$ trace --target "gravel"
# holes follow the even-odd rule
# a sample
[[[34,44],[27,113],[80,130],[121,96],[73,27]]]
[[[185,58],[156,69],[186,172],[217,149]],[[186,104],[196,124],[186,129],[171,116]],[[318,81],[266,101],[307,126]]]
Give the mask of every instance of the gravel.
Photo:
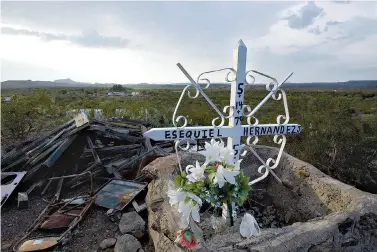
[[[118,222],[112,222],[108,216],[106,215],[107,209],[99,207],[94,204],[89,210],[87,214],[81,222],[76,227],[68,237],[58,246],[54,248],[53,252],[84,251],[100,251],[111,252],[115,250],[112,248],[108,248],[104,250],[100,249],[100,244],[104,239],[117,237],[121,234],[118,227]],[[39,194],[34,196],[29,196],[29,207],[25,209],[18,209],[15,197],[9,199],[2,209],[1,214],[1,252],[11,252],[15,242],[24,236],[25,232],[29,228],[45,207],[47,203],[43,201]],[[154,248],[147,236],[147,238],[140,241],[145,252],[150,252],[154,251]],[[63,198],[70,198],[67,196]]]

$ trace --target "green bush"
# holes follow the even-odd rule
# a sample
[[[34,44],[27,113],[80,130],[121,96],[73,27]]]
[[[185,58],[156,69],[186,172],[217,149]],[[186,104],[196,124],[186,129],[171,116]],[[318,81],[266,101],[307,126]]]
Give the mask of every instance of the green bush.
[[[2,103],[1,115],[2,115],[1,119],[2,135],[15,140],[22,140],[28,137],[31,132],[41,130],[44,124],[44,120],[47,118],[53,118],[56,112],[51,97],[43,90],[39,90],[28,96],[16,95],[12,96],[11,102],[7,104]]]
[[[303,130],[300,134],[287,136],[286,151],[291,154],[314,165],[330,175],[348,183],[356,185],[368,184],[368,181],[377,180],[377,170],[375,165],[377,146],[377,100],[373,92],[303,92],[287,91],[291,123],[298,123],[303,126]],[[30,90],[12,91],[12,102],[8,104],[2,104],[2,134],[10,138],[24,138],[31,132],[42,126],[51,118],[55,121],[59,117],[64,119],[65,112],[71,109],[85,108],[90,109],[102,109],[104,114],[105,118],[114,117],[116,108],[121,108],[126,111],[121,115],[126,118],[146,120],[150,122],[153,127],[168,127],[173,125],[172,115],[181,93],[173,89],[149,89],[141,91],[142,96],[130,97],[107,97],[108,87],[103,88],[83,89],[78,88],[66,90],[69,95],[62,95],[64,90]],[[190,125],[211,125],[212,120],[218,116],[201,95],[196,99],[189,99],[186,94],[178,111],[178,115],[187,116]],[[261,123],[276,123],[277,116],[284,113],[283,102],[270,99],[255,115]],[[220,109],[229,104],[229,89],[210,89],[205,92]],[[265,97],[267,91],[245,90],[245,103],[253,108]],[[272,142],[272,136],[260,137],[260,143],[275,146]],[[369,115],[354,116],[357,111]],[[86,90],[99,95],[91,96]],[[51,103],[51,97],[55,97],[55,103]],[[242,121],[246,125],[246,118]]]

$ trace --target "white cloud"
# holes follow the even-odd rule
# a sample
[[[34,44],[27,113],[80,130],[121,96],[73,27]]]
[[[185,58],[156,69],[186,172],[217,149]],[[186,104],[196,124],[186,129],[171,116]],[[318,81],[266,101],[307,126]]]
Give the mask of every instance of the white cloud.
[[[290,67],[297,69],[302,69],[303,62],[305,67],[328,75],[332,68],[338,68],[340,67],[344,69],[344,77],[351,70],[376,67],[377,50],[373,49],[377,46],[377,2],[353,2],[346,4],[339,4],[332,2],[309,2],[305,3],[296,4],[279,12],[277,22],[270,27],[267,34],[250,42],[254,49],[269,48],[269,51],[277,57],[282,57],[287,61],[292,61]],[[328,69],[327,73],[319,70]],[[377,78],[377,72],[374,78]],[[363,75],[358,78],[362,79]],[[305,59],[304,63],[301,59]]]
[[[7,49],[2,51],[1,59],[11,61],[43,68],[49,68],[55,71],[66,72],[66,77],[73,75],[77,76],[77,81],[102,82],[136,83],[143,82],[173,82],[177,80],[184,80],[185,78],[176,65],[179,60],[179,56],[163,52],[137,51],[125,48],[125,49],[108,50],[99,48],[84,47],[70,43],[69,41],[45,41],[41,40],[37,37],[23,36],[2,35],[2,47]],[[189,65],[196,67],[186,70],[200,72],[200,68],[205,69],[209,67],[205,62],[195,65],[191,60],[185,60],[181,63],[186,67]],[[8,73],[3,73],[6,77]],[[13,70],[12,74],[16,74]]]
[[[2,60],[13,63],[2,69],[2,80],[11,79],[27,79],[31,76],[41,76],[37,79],[49,80],[69,77],[78,81],[131,83],[138,82],[177,82],[188,81],[175,65],[179,61],[195,78],[200,72],[232,66],[232,49],[241,37],[249,49],[248,66],[281,78],[291,71],[295,72],[293,81],[332,81],[352,79],[363,79],[366,70],[376,67],[377,50],[373,49],[377,43],[377,3],[369,2],[353,2],[346,4],[330,2],[301,3],[279,2],[208,3],[200,2],[63,2],[59,3],[47,2],[2,2],[2,27],[8,27],[7,34],[3,33],[1,39]],[[377,78],[377,71],[367,71],[372,78]],[[33,75],[29,69],[33,65]],[[46,74],[46,69],[52,70]]]

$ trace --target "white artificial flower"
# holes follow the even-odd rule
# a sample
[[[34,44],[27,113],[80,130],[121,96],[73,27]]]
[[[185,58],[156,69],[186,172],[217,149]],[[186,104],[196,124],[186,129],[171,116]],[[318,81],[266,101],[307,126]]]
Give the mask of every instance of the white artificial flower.
[[[191,198],[193,200],[200,206],[202,205],[202,200],[196,195],[192,193],[188,192],[186,192],[186,196]]]
[[[200,222],[199,210],[201,205],[202,205],[202,200],[196,195],[192,193],[177,190],[169,184],[169,189],[167,193],[169,198],[169,202],[171,206],[177,205],[177,209],[178,211],[181,215],[182,216],[181,221],[181,225],[184,227],[188,225],[191,216],[195,222]],[[188,196],[188,198],[192,199],[185,203],[185,200]],[[192,201],[197,202],[194,204],[192,204]]]
[[[257,222],[253,216],[248,213],[245,213],[240,226],[240,235],[246,238],[250,238],[252,236],[256,236],[260,234],[260,232],[261,232]]]
[[[242,160],[243,159],[236,161],[238,162],[234,162],[234,151],[229,149],[230,148],[225,147],[220,150],[220,157],[226,164],[230,166],[234,166],[234,171],[239,171],[240,169],[240,164]]]
[[[233,170],[236,171],[240,171],[240,164],[242,160],[241,158],[240,160],[239,160],[235,163],[234,168]]]
[[[199,209],[200,209],[198,204],[192,205],[191,201],[184,203],[184,201],[181,201],[178,206],[178,212],[181,213],[182,217],[181,220],[182,224],[187,225],[188,225],[189,221],[191,216],[195,222],[200,222],[200,220]]]
[[[233,166],[234,164],[234,151],[228,148],[228,147],[224,147],[220,149],[220,157],[221,161],[222,161],[228,164],[229,165]]]
[[[190,214],[191,210],[191,204],[190,202],[184,203],[186,202],[182,201],[180,203],[179,201],[178,208],[178,212],[180,213],[184,216],[188,216]]]
[[[200,151],[200,153],[206,157],[206,159],[205,163],[215,162],[217,161],[221,161],[220,154],[220,150],[224,147],[224,143],[222,142],[218,142],[213,139],[212,138],[210,143],[206,142],[205,143],[205,149],[204,151]]]
[[[204,172],[206,168],[206,163],[205,163],[201,166],[200,166],[198,161],[196,161],[196,167],[195,167],[192,165],[188,165],[186,168],[187,178],[190,182],[194,182],[201,181],[205,179]]]
[[[180,225],[185,226],[187,226],[189,223],[189,219],[191,211],[191,204],[190,202],[184,203],[186,202],[182,201],[180,202],[179,202],[177,210],[181,215],[181,221]]]
[[[196,205],[192,207],[192,210],[191,215],[194,221],[199,223],[200,222],[200,218],[199,211],[200,209],[198,205]]]
[[[169,198],[169,202],[171,206],[172,206],[181,202],[185,200],[186,196],[187,197],[185,192],[183,191],[178,191],[174,188],[171,188],[169,184],[169,189],[167,193]]]
[[[234,185],[235,183],[236,185],[235,176],[236,176],[241,172],[239,171],[230,171],[222,166],[223,165],[219,165],[216,172],[214,180],[214,184],[218,184],[220,189],[221,188],[224,186],[225,182],[227,182]]]

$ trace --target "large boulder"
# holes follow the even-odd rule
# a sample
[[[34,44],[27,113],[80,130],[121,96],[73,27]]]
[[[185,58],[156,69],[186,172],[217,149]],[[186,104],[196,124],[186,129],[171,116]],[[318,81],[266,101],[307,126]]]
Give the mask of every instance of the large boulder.
[[[166,193],[168,189],[168,183],[177,171],[177,161],[176,156],[170,154],[170,156],[158,158],[146,166],[142,171],[142,173],[150,177],[155,178],[148,186],[148,193],[146,199],[148,214],[148,231],[154,243],[155,249],[157,251],[176,252],[181,251],[180,248],[175,245],[173,241],[179,228],[178,224],[180,219],[176,211],[172,211],[168,198]]]
[[[240,219],[236,219],[234,226],[216,232],[209,227],[210,217],[207,213],[202,214],[200,226],[204,235],[204,246],[200,247],[199,251],[277,251],[281,252],[290,251],[374,251],[377,246],[377,195],[364,192],[336,180],[323,173],[313,166],[287,154],[283,153],[279,166],[274,171],[283,183],[280,183],[271,175],[254,187],[266,191],[280,218],[285,220],[286,226],[281,228],[262,228],[261,235],[247,239],[242,238],[239,233]],[[155,179],[150,183],[147,197],[148,211],[148,229],[155,246],[155,251],[182,251],[174,243],[179,226],[180,217],[175,209],[170,206],[167,195],[168,185],[179,171],[177,159],[175,155],[156,159],[143,169],[142,173]],[[242,162],[241,167],[247,175],[254,179],[260,176],[257,171],[261,163],[253,154],[248,153]],[[255,149],[263,160],[277,156],[278,149],[270,147],[259,146]],[[193,153],[185,153],[180,156],[183,169],[188,164],[194,164],[195,160],[203,161],[204,157]]]

